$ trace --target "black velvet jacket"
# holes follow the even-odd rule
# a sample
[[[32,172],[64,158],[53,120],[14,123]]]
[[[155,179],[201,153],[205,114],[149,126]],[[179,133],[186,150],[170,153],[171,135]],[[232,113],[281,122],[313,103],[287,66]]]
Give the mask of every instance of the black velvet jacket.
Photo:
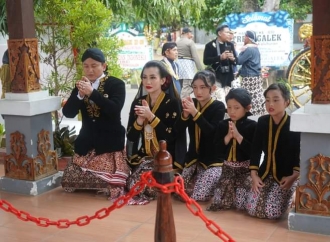
[[[178,120],[175,126],[176,130],[184,130],[188,127],[189,134],[190,140],[188,151],[185,157],[185,167],[189,167],[198,161],[205,168],[212,166],[220,166],[223,164],[216,157],[214,141],[214,137],[217,125],[224,117],[225,111],[225,107],[223,103],[217,100],[213,100],[213,99],[202,108],[198,108],[197,104],[197,100],[193,98],[194,103],[197,108],[198,112],[194,118],[190,116],[186,119],[182,117]]]
[[[121,111],[125,101],[126,90],[124,82],[118,78],[110,76],[100,79],[100,84],[97,90],[94,89],[89,98],[85,97],[82,101],[77,97],[78,93],[77,86],[73,89],[69,98],[63,108],[63,115],[69,118],[74,118],[81,110],[82,120],[82,126],[79,134],[75,142],[75,153],[82,155],[86,155],[91,149],[95,149],[97,155],[110,152],[120,151],[124,149],[125,139],[125,129],[121,124]]]
[[[251,154],[252,143],[257,123],[254,120],[248,119],[248,115],[236,121],[236,127],[238,131],[243,137],[241,144],[240,144],[232,139],[226,146],[223,140],[228,133],[229,126],[229,122],[232,119],[227,119],[220,122],[218,126],[214,141],[216,148],[217,159],[223,162],[224,160],[233,161],[239,162],[243,161],[250,160]],[[231,159],[229,160],[228,159],[231,149],[232,151]]]
[[[259,176],[263,181],[270,173],[278,183],[283,177],[292,175],[294,170],[300,171],[300,133],[296,132],[290,131],[290,116],[285,114],[280,123],[276,125],[270,115],[261,116],[258,120],[257,126],[253,142],[252,150],[252,154],[250,162],[250,170],[257,170]],[[261,165],[259,166],[261,154],[264,151],[264,159]],[[269,132],[271,125],[272,128],[271,132]]]
[[[130,158],[129,162],[131,166],[135,166],[140,164],[143,157],[148,156],[153,157],[156,152],[151,149],[151,141],[154,146],[158,148],[160,140],[165,140],[167,143],[167,149],[172,156],[173,163],[175,168],[177,168],[175,165],[175,141],[176,136],[175,131],[173,128],[176,121],[180,115],[179,100],[175,98],[171,98],[168,94],[162,92],[155,103],[154,107],[150,107],[155,116],[155,117],[150,123],[146,123],[142,126],[139,126],[136,121],[137,117],[133,108],[137,105],[142,105],[142,100],[144,99],[148,101],[148,96],[146,95],[133,101],[130,111],[128,124],[127,131],[127,139],[133,142],[137,142],[142,135],[142,145],[138,151],[137,154],[133,154]],[[151,139],[149,142],[145,136],[144,127],[148,124],[152,127],[154,131]]]

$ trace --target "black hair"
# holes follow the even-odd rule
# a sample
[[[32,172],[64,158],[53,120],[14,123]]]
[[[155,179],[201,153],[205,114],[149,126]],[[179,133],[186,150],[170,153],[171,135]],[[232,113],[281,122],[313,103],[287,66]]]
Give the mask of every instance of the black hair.
[[[143,74],[145,69],[154,67],[158,69],[159,70],[159,74],[161,78],[165,78],[165,81],[163,85],[161,86],[162,90],[174,97],[178,98],[179,100],[180,96],[174,86],[172,79],[172,77],[167,70],[166,66],[165,65],[162,61],[156,60],[151,60],[145,64],[141,72],[140,78],[143,79]],[[141,81],[141,83],[139,89],[137,93],[136,98],[138,98],[142,96],[143,94],[143,90],[142,92],[143,86]]]
[[[246,89],[242,88],[233,88],[235,89],[230,89],[230,90],[226,96],[225,99],[225,100],[227,104],[228,100],[234,99],[235,100],[241,104],[243,108],[247,108],[250,104],[251,106],[252,98],[250,94]]]
[[[191,86],[193,85],[194,81],[196,81],[198,79],[202,80],[206,86],[210,88],[215,84],[215,80],[216,80],[214,72],[213,72],[209,70],[204,70],[197,72],[194,77],[192,81]]]
[[[162,51],[162,55],[165,56],[165,54],[166,50],[175,48],[176,46],[177,48],[177,44],[174,42],[167,42],[163,44]]]
[[[142,79],[143,77],[143,73],[146,68],[154,67],[158,68],[159,72],[161,78],[166,78],[171,75],[169,73],[166,68],[166,67],[161,61],[155,60],[150,60],[152,61],[147,62],[144,66],[141,72],[140,78]]]
[[[266,99],[266,97],[267,93],[272,90],[278,90],[282,93],[281,94],[285,101],[290,101],[291,98],[290,91],[285,84],[281,83],[274,83],[272,84],[265,90],[263,94]]]
[[[223,31],[225,27],[226,28],[229,28],[229,26],[225,24],[221,25],[216,28],[216,34],[217,36],[219,31]]]

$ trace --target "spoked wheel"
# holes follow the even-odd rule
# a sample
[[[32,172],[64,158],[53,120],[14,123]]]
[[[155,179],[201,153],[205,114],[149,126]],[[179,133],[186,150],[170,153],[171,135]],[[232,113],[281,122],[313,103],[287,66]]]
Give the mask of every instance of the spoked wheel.
[[[303,106],[310,101],[312,93],[311,88],[311,52],[310,48],[306,48],[295,56],[295,57],[290,64],[287,71],[287,75],[288,83],[291,88],[291,94],[294,104],[298,108]]]

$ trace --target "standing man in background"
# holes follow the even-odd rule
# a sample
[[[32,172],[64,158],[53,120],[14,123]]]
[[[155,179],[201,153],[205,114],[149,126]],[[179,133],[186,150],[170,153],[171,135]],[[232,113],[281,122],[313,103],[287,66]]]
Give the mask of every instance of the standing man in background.
[[[225,97],[229,91],[231,87],[231,83],[234,79],[234,75],[233,68],[236,64],[236,53],[234,50],[234,45],[230,41],[230,31],[228,25],[222,25],[217,28],[215,32],[217,36],[216,38],[205,45],[203,60],[204,64],[209,66],[215,71],[216,77],[216,82],[217,88],[214,92],[213,98],[221,101],[226,104]]]
[[[244,39],[244,44],[239,55],[237,59],[237,64],[242,66],[238,74],[242,77],[241,87],[247,90],[250,94],[252,98],[252,109],[249,111],[256,116],[260,116],[266,114],[265,104],[265,99],[263,93],[263,80],[261,76],[261,59],[260,54],[257,43],[257,37],[256,32],[250,30],[246,31]]]
[[[192,31],[188,27],[182,28],[182,33],[181,38],[177,41],[178,55],[178,60],[177,62],[179,66],[179,76],[182,81],[182,85],[181,98],[189,96],[193,91],[191,84],[193,78],[197,70],[202,70],[203,68],[197,53],[197,50],[194,41],[192,40],[193,36]]]

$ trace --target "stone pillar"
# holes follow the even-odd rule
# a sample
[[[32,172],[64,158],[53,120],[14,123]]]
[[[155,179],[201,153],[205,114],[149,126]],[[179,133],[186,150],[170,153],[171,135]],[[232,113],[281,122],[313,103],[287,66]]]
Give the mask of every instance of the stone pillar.
[[[296,200],[295,209],[289,213],[288,226],[290,230],[294,230],[321,234],[330,235],[329,225],[330,223],[330,127],[329,123],[330,117],[330,47],[330,27],[328,23],[330,20],[330,13],[328,10],[330,7],[330,1],[326,0],[313,0],[313,35],[311,39],[311,64],[312,80],[312,104],[307,104],[292,114],[291,123],[291,130],[301,132],[301,146],[300,181],[296,193]]]
[[[33,0],[7,0],[6,5],[9,35],[8,46],[11,81],[11,93],[5,93],[5,99],[0,100],[0,112],[3,116],[5,121],[6,137],[6,155],[4,159],[5,176],[0,178],[0,190],[27,195],[37,195],[54,188],[60,185],[61,177],[62,172],[58,172],[58,168],[57,155],[53,148],[53,133],[51,112],[60,109],[60,97],[51,97],[47,90],[40,91],[39,78],[40,78],[39,67],[38,42],[35,36],[35,28],[33,8]]]
[[[296,200],[295,209],[289,213],[288,224],[289,229],[306,232],[321,234],[330,235],[329,225],[330,223],[330,150],[330,128],[329,124],[330,116],[330,105],[320,104],[308,104],[291,114],[291,130],[301,132],[301,147],[300,178],[299,185],[296,192]]]

